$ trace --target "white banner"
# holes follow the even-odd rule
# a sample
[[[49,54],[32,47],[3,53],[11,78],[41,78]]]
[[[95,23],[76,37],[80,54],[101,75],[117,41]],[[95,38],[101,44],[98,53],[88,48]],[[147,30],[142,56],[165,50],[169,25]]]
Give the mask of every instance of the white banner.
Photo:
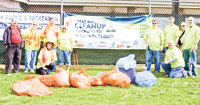
[[[128,17],[126,18],[109,18],[90,16],[84,16],[69,14],[65,14],[64,23],[69,26],[68,27],[68,32],[70,32],[74,37],[76,41],[75,48],[99,49],[145,49],[145,45],[143,37],[144,33],[145,30],[150,27],[150,18],[147,16]]]
[[[56,24],[59,25],[60,23],[60,14],[58,13],[33,13],[17,12],[0,12],[0,40],[3,40],[3,35],[5,28],[11,25],[11,19],[14,18],[18,19],[18,26],[21,30],[23,33],[23,29],[24,30],[31,26],[32,22],[35,21],[39,23],[39,27],[37,28],[41,29],[44,25],[48,24],[48,19],[51,18],[49,17],[54,18]]]

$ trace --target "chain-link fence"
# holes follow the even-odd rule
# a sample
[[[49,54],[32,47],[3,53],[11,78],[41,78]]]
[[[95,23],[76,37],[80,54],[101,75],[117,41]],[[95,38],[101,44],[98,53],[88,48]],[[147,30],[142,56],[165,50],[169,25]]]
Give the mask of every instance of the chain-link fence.
[[[151,15],[158,20],[160,29],[163,29],[168,24],[168,19],[170,16],[174,16],[176,20],[175,19],[175,24],[178,25],[183,21],[187,22],[187,17],[192,16],[196,18],[195,23],[199,26],[200,14],[200,1],[196,0],[0,0],[0,11],[9,11],[10,13],[15,12],[25,12],[31,13],[29,12],[38,13],[60,13],[61,15],[60,20],[61,18],[61,25],[63,22],[63,13],[65,12],[80,15],[92,16],[115,17],[129,17],[134,16]],[[136,54],[136,59],[138,63],[143,64],[145,63],[145,50],[122,50],[100,49],[74,49],[78,52],[79,62],[80,65],[115,65],[116,61],[121,57],[123,57],[133,53]],[[0,44],[1,49],[0,52],[1,56],[0,59],[0,63],[5,63],[5,49],[2,42]],[[22,60],[21,64],[24,64],[24,49],[23,51]],[[200,58],[198,55],[198,63],[200,63]],[[72,62],[73,65],[73,59]]]

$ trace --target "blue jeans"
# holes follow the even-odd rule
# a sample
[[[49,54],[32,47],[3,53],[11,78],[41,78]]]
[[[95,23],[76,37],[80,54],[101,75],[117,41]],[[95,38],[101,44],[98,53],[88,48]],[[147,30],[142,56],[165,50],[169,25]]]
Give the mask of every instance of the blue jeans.
[[[191,58],[192,68],[192,75],[197,76],[197,60],[196,56],[197,50],[196,49],[192,51],[194,52],[190,52],[190,49],[187,49],[183,51],[184,61],[185,61],[185,65],[184,69],[186,70],[189,75],[191,75],[191,70],[190,65],[189,58]]]
[[[185,77],[188,75],[184,72],[184,68],[183,67],[171,68],[171,65],[169,64],[165,64],[164,62],[160,65],[162,65],[162,67],[166,73],[170,78],[178,78]]]
[[[71,65],[71,54],[70,50],[59,50],[59,65],[64,65],[64,61],[66,65]]]
[[[31,70],[32,72],[35,68],[35,64],[36,60],[37,50],[29,50],[25,49],[25,67],[24,71],[25,71],[29,70],[29,65]]]
[[[145,66],[147,67],[147,71],[150,71],[151,68],[152,58],[154,55],[155,63],[155,68],[154,72],[160,72],[161,56],[162,58],[161,51],[153,51],[149,49],[147,49],[146,52],[146,59]]]

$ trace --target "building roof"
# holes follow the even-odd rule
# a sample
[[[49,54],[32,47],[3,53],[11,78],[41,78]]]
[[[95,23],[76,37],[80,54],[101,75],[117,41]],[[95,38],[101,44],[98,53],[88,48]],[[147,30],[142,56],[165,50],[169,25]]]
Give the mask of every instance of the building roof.
[[[15,2],[8,0],[1,0],[0,3],[0,10],[9,11],[22,11],[22,7],[21,9],[20,4],[19,2]]]
[[[148,7],[149,5],[149,0],[63,0],[63,5],[82,6],[114,6],[123,7],[121,6],[130,7]],[[16,1],[25,3],[29,5],[61,5],[61,0],[13,0]],[[200,1],[198,0],[179,0],[180,4],[180,8],[200,8]],[[151,0],[151,6],[154,7],[162,7],[171,8],[172,6],[172,0]]]

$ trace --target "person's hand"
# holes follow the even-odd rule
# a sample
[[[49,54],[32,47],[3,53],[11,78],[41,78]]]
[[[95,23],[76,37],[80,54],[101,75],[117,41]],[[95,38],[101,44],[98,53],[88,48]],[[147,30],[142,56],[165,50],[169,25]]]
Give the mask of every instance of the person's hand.
[[[193,46],[190,50],[190,52],[193,52],[194,48]]]
[[[146,48],[147,50],[149,47],[147,43]]]
[[[163,51],[163,47],[161,47],[161,53]]]
[[[71,54],[73,51],[73,49],[70,49]]]
[[[7,48],[9,46],[6,44],[4,44],[5,48]]]
[[[43,65],[45,64],[42,64],[42,68],[45,70],[47,70],[47,68]]]
[[[165,61],[165,64],[169,64],[169,61]]]
[[[45,70],[47,70],[47,68],[45,67],[41,67]]]

